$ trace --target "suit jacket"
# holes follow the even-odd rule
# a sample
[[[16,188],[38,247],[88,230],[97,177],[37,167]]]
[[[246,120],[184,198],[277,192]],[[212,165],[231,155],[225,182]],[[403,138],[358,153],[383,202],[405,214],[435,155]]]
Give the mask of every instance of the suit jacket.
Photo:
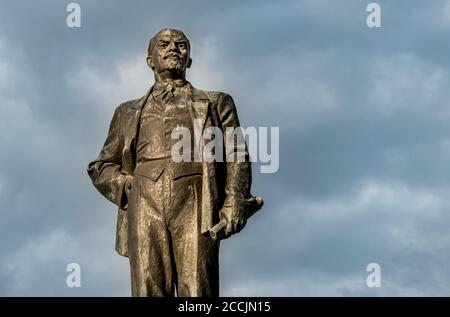
[[[111,122],[107,138],[97,159],[89,163],[87,171],[94,185],[101,194],[118,206],[118,212],[116,234],[116,250],[120,255],[128,256],[127,243],[128,219],[127,214],[127,199],[124,187],[126,179],[133,174],[136,164],[136,142],[139,131],[141,111],[152,91],[151,87],[148,92],[141,98],[123,103],[117,107]],[[209,162],[202,160],[202,193],[201,232],[206,233],[215,224],[219,221],[219,211],[225,205],[235,208],[245,208],[245,201],[252,197],[250,193],[251,181],[251,168],[247,148],[245,146],[245,162]],[[221,92],[204,91],[193,88],[188,82],[188,106],[191,111],[192,120],[200,119],[202,123],[202,131],[208,127],[218,127],[224,131],[228,127],[236,128],[240,126],[234,102],[231,96]],[[227,153],[227,146],[232,146],[230,150],[235,152],[239,149],[234,144],[229,145],[224,141],[223,154]],[[203,147],[209,142],[201,137],[201,146]]]

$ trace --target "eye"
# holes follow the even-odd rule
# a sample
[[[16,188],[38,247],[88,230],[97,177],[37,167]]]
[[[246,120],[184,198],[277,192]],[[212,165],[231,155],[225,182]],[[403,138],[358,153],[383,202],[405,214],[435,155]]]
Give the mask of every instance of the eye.
[[[168,44],[165,42],[161,43],[159,45],[160,48],[164,48],[167,47]]]
[[[179,43],[178,46],[179,48],[184,49],[186,48],[186,44],[184,43]]]

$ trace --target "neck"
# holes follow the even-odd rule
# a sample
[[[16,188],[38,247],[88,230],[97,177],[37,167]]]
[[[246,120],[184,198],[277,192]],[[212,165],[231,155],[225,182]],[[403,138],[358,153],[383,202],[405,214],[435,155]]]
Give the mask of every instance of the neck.
[[[186,83],[185,74],[175,73],[167,71],[168,72],[160,73],[156,73],[155,71],[155,83],[166,83],[170,84],[179,83]]]

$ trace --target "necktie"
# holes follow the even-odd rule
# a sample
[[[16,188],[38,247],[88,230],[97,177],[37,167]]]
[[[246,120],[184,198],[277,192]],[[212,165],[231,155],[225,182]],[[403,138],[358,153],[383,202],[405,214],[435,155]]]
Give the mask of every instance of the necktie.
[[[171,84],[166,83],[160,84],[159,84],[153,88],[153,96],[155,100],[162,103],[166,103],[171,100],[174,96],[175,86],[174,88]]]

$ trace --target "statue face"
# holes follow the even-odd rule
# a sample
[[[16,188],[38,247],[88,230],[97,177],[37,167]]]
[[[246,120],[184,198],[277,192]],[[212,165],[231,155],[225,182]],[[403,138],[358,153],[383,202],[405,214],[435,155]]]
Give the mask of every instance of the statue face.
[[[149,56],[148,61],[149,66],[157,73],[161,73],[167,71],[178,72],[182,75],[191,64],[188,42],[184,34],[176,30],[164,30],[157,34],[154,39],[155,43],[151,52],[151,56]]]

